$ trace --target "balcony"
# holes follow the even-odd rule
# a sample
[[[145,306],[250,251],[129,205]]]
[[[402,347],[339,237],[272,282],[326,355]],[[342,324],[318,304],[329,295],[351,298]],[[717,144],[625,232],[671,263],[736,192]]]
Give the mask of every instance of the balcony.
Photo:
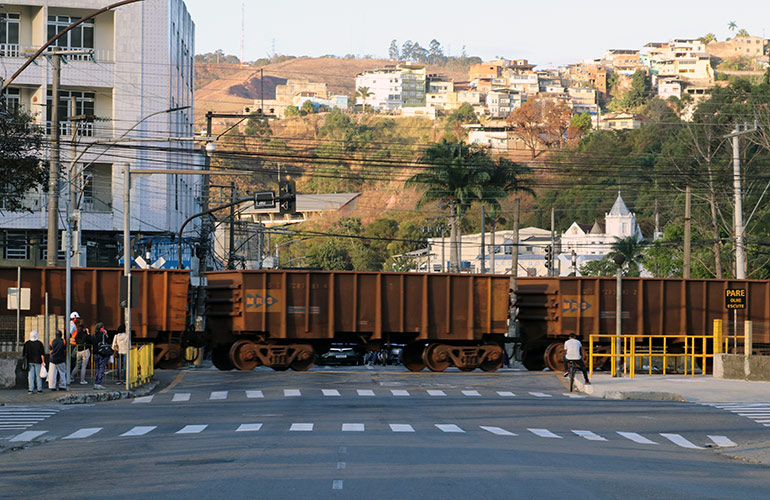
[[[64,47],[55,47],[61,50],[87,50],[92,51],[92,54],[78,54],[66,56],[69,61],[94,61],[98,63],[115,63],[114,51],[110,49],[88,49]],[[0,44],[0,57],[21,58],[27,58],[33,55],[40,47],[39,45],[33,46],[29,46],[17,44]],[[45,51],[48,54],[53,53],[54,47],[50,47]]]

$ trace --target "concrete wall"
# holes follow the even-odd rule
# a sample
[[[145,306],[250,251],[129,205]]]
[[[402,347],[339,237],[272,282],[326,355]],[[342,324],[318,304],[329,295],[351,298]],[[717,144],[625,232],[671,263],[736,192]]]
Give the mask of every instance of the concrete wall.
[[[26,383],[27,374],[20,369],[21,364],[21,353],[9,352],[0,353],[0,389],[5,388],[23,387]]]
[[[770,356],[759,356],[755,355],[747,357],[743,355],[729,354],[716,354],[714,360],[714,369],[713,374],[714,378],[733,379],[755,381],[770,381]]]

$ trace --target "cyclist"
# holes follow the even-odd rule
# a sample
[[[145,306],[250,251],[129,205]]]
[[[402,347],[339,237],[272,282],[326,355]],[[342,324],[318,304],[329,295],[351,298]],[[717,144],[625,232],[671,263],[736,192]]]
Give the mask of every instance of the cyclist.
[[[582,359],[582,345],[574,333],[570,333],[568,340],[564,342],[564,347],[565,353],[564,357],[565,363],[565,376],[569,375],[569,363],[572,362],[581,370],[584,378],[585,385],[590,385],[586,367]]]

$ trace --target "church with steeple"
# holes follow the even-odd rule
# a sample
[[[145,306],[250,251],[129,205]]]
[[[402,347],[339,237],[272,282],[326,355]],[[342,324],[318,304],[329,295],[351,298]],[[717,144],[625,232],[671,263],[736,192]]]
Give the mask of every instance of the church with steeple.
[[[560,275],[565,276],[570,275],[573,271],[573,267],[579,268],[586,263],[592,260],[599,260],[611,252],[612,246],[616,240],[634,236],[639,241],[643,239],[643,235],[639,226],[636,222],[635,214],[630,211],[619,193],[609,213],[605,213],[605,219],[603,225],[596,220],[592,225],[575,222],[562,234],[560,239],[561,247],[558,256],[560,263]]]

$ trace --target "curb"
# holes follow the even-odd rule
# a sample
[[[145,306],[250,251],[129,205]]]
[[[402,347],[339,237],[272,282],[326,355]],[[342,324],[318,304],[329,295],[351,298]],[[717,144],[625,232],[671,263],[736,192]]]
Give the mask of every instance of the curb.
[[[672,401],[687,402],[686,398],[676,393],[657,391],[605,391],[601,389],[596,390],[594,383],[587,386],[582,382],[576,379],[574,383],[577,390],[589,396],[610,400],[635,400],[658,401]]]
[[[155,390],[159,386],[159,381],[153,381],[132,391],[112,391],[92,392],[66,395],[56,399],[56,402],[63,404],[84,404],[97,402],[127,399],[145,396]]]

